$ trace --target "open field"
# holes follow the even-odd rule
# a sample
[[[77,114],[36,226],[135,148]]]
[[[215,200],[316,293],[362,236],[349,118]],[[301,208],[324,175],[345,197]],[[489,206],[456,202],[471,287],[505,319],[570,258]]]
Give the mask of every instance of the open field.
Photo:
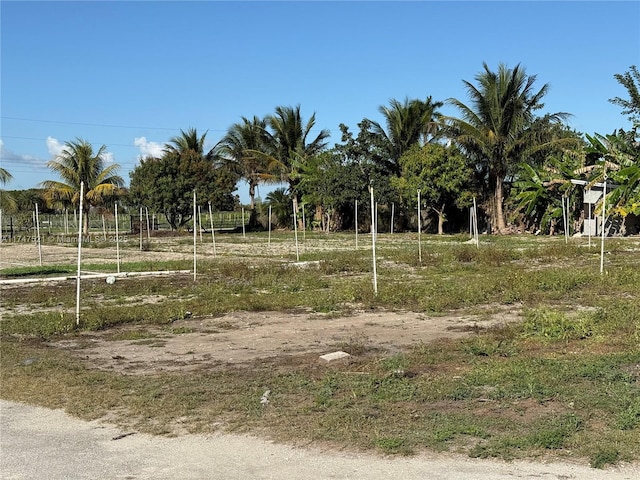
[[[266,233],[216,235],[196,237],[197,273],[120,278],[110,285],[102,279],[82,280],[80,326],[75,325],[76,280],[2,284],[1,397],[65,410],[84,419],[102,419],[136,431],[167,435],[228,431],[253,433],[295,445],[313,444],[345,450],[370,450],[390,454],[446,451],[484,458],[569,458],[601,467],[618,462],[640,462],[640,238],[607,239],[604,276],[599,274],[600,252],[596,238],[589,249],[586,239],[542,238],[529,236],[482,237],[479,249],[464,236],[422,236],[419,248],[416,234],[379,235],[377,242],[377,295],[373,289],[371,235],[355,235],[301,233],[297,250],[292,232],[273,232],[270,242]],[[0,280],[26,280],[34,276],[74,276],[77,246],[53,241],[41,245],[18,243],[0,245]],[[153,238],[140,249],[137,238],[123,238],[120,244],[121,271],[193,270],[193,236]],[[83,272],[115,273],[115,243],[96,238],[83,249]],[[352,354],[348,359],[326,364],[318,356],[339,350]]]

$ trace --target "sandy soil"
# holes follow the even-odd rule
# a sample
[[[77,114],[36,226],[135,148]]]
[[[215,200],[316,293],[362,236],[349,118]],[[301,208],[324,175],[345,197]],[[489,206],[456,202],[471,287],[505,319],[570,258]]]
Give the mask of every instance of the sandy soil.
[[[140,333],[141,326],[112,329],[105,333],[95,332],[82,334],[71,339],[57,342],[55,346],[73,351],[94,368],[137,374],[149,373],[155,371],[187,371],[202,368],[216,368],[228,364],[247,363],[255,360],[283,356],[307,354],[321,355],[341,350],[395,352],[408,347],[442,338],[456,338],[477,330],[517,319],[517,313],[512,310],[481,315],[430,317],[414,313],[380,312],[356,312],[351,316],[333,318],[310,313],[254,312],[236,312],[215,318],[195,318],[173,322],[170,331],[165,327],[144,327],[144,338],[117,340],[112,338],[127,338],[127,331]]]

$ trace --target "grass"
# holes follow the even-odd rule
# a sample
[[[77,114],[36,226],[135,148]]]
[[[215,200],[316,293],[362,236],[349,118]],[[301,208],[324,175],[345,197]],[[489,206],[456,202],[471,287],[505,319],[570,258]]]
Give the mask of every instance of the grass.
[[[3,308],[0,376],[4,398],[64,409],[85,419],[107,416],[118,424],[149,433],[171,435],[180,428],[189,432],[208,433],[218,429],[259,432],[284,441],[311,441],[352,446],[394,455],[409,455],[423,450],[459,452],[473,457],[528,458],[547,456],[582,458],[595,468],[640,459],[640,314],[636,300],[640,287],[640,251],[629,242],[611,242],[607,257],[607,275],[598,275],[599,257],[581,245],[530,237],[484,239],[480,249],[464,244],[467,238],[426,236],[421,265],[412,235],[380,236],[377,296],[372,292],[370,251],[363,240],[359,250],[343,248],[352,239],[308,234],[304,260],[320,260],[319,269],[298,269],[261,255],[227,256],[200,262],[197,281],[190,276],[132,278],[109,285],[100,280],[84,282],[82,322],[75,326],[73,289],[61,284],[3,290]],[[161,372],[141,377],[91,369],[77,357],[51,346],[50,342],[104,329],[112,338],[141,342],[162,342],[144,327],[161,324],[167,336],[192,333],[189,327],[171,327],[176,319],[214,315],[237,310],[296,310],[340,314],[354,309],[396,309],[435,314],[476,312],[485,307],[514,305],[523,312],[523,321],[487,331],[478,331],[461,340],[441,340],[389,355],[370,349],[365,339],[355,337],[340,347],[356,356],[351,363],[328,367],[319,365],[315,356],[257,361],[250,365],[208,369],[186,374]],[[189,265],[154,263],[153,269],[182,269]],[[268,406],[259,402],[266,389],[271,391]],[[131,268],[149,269],[151,265],[141,264]],[[123,332],[121,325],[136,327]]]

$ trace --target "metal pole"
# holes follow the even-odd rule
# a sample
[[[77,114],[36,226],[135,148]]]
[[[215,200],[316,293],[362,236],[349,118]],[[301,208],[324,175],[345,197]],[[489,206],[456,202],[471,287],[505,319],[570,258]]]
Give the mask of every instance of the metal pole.
[[[140,207],[139,212],[139,223],[140,237],[139,235],[140,241],[140,251],[144,250],[143,249],[143,231],[142,216],[143,212],[142,207]]]
[[[200,243],[204,242],[203,241],[203,235],[202,230],[203,230],[202,226],[201,211],[201,207],[202,206],[198,205],[198,219],[199,227]]]
[[[80,294],[81,272],[81,260],[82,238],[82,225],[83,206],[84,186],[84,182],[81,182],[80,187],[79,217],[78,226],[78,245],[77,266],[76,289],[76,325],[79,325],[80,319]]]

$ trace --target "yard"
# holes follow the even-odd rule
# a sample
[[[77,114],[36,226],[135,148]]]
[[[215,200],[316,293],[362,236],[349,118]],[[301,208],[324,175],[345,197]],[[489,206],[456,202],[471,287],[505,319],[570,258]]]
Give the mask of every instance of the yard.
[[[473,457],[528,458],[552,457],[577,459],[596,467],[640,460],[640,244],[640,238],[606,239],[603,271],[600,275],[600,242],[583,238],[498,237],[482,236],[477,247],[465,236],[420,236],[413,234],[380,234],[376,240],[377,294],[374,290],[371,235],[299,233],[297,245],[292,232],[152,237],[141,243],[136,235],[115,240],[98,235],[86,242],[81,254],[83,273],[115,273],[119,257],[121,272],[138,272],[140,276],[117,276],[112,284],[99,277],[81,282],[80,321],[76,324],[76,243],[51,237],[39,247],[32,241],[0,244],[2,398],[63,409],[86,420],[99,418],[130,429],[164,435],[221,431],[249,432],[294,445],[314,444],[339,449],[372,450],[387,454],[409,455],[422,451],[463,453]],[[349,358],[327,363],[319,356],[336,351],[348,352]]]

